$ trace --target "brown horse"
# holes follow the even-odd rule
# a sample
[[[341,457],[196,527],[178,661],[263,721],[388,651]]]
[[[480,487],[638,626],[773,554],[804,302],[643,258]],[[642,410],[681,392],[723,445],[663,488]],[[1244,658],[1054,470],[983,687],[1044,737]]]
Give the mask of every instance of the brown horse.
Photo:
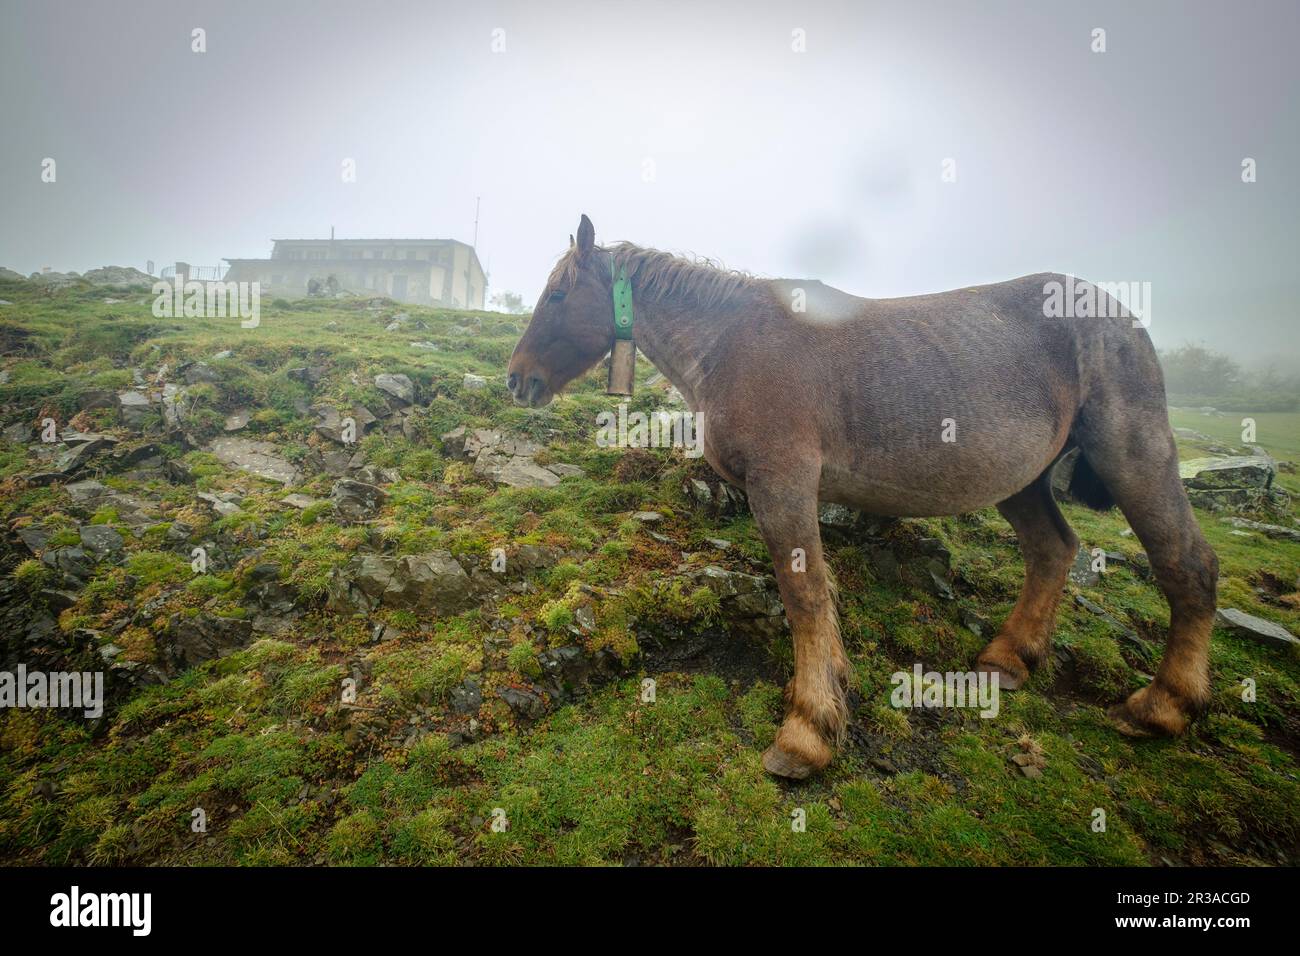
[[[1025,562],[1025,585],[1012,613],[978,657],[978,669],[997,675],[1002,690],[1019,687],[1049,650],[1058,604],[1079,543],[1054,501],[1050,483],[1053,466],[1073,446],[1081,450],[1071,489],[1094,508],[1118,504],[1145,548],[1172,613],[1166,649],[1154,681],[1109,711],[1119,730],[1135,735],[1178,734],[1209,701],[1208,645],[1215,606],[1217,560],[1194,520],[1179,474],[1158,359],[1145,329],[1098,289],[1107,318],[1051,318],[1044,303],[1050,284],[1072,282],[1062,275],[1040,274],[995,284],[906,298],[864,300],[814,282],[762,280],[628,244],[599,248],[585,214],[569,250],[557,264],[510,362],[507,384],[517,402],[538,408],[609,354],[614,341],[611,262],[630,279],[635,303],[634,342],[704,421],[704,455],[717,472],[744,491],[773,560],[795,645],[795,673],[786,691],[787,715],[763,762],[775,774],[799,779],[827,765],[847,725],[845,690],[851,671],[840,640],[833,585],[821,552],[818,500],[839,502],[879,516],[945,516],[995,505],[1017,533]]]

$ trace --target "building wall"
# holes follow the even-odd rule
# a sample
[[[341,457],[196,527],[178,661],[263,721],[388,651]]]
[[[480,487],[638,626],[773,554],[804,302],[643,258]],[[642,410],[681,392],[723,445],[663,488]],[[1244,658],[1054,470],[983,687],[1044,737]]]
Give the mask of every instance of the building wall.
[[[476,309],[484,309],[485,279],[471,248],[459,242],[443,240],[384,242],[336,239],[332,240],[277,241],[269,259],[231,259],[227,281],[258,281],[266,293],[305,296],[311,279],[325,281],[333,274],[341,288],[360,294],[372,293],[414,303]],[[394,286],[405,276],[406,292],[401,295]]]

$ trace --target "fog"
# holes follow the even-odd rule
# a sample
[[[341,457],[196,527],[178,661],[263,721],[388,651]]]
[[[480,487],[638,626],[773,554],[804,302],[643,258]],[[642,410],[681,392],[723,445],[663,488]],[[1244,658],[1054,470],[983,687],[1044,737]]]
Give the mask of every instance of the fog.
[[[598,241],[623,240],[706,256],[762,275],[814,277],[864,296],[904,296],[1054,269],[1098,280],[1151,282],[1151,333],[1161,348],[1197,340],[1246,360],[1299,366],[1295,224],[1300,217],[1297,40],[1300,6],[1292,2],[1228,3],[698,3],[176,2],[0,2],[0,264],[27,274],[48,266],[58,271],[269,255],[271,239],[327,236],[473,238],[479,196],[478,249],[493,291],[514,290],[531,303],[583,211],[595,221]],[[57,161],[56,181],[42,182],[43,159]],[[1256,182],[1242,182],[1243,159],[1255,160]],[[206,52],[192,52],[194,28],[205,30]],[[357,181],[344,183],[340,166],[354,159]],[[1093,29],[1105,29],[1105,52],[1094,52]]]

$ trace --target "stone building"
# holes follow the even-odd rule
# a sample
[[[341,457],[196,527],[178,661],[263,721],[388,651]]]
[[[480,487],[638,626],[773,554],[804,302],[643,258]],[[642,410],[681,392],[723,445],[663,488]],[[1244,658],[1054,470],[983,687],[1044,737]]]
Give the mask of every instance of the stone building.
[[[271,258],[255,259],[229,258],[225,281],[260,282],[263,295],[289,295],[328,294],[338,291],[384,295],[400,301],[467,309],[484,309],[486,279],[474,248],[458,240],[400,239],[347,240],[349,239],[275,239]]]

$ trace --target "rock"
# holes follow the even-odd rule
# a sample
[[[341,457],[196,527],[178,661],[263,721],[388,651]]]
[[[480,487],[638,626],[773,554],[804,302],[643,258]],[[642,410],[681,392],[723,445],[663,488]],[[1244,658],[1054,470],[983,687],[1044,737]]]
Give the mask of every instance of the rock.
[[[318,499],[306,494],[298,493],[292,493],[280,499],[281,503],[287,506],[303,510],[319,503],[323,499]]]
[[[868,560],[877,579],[884,583],[895,584],[901,582],[901,572],[897,558],[889,546],[881,544],[867,546],[866,552]]]
[[[31,525],[17,529],[16,534],[19,540],[31,555],[36,556],[44,549],[51,536],[50,531],[41,525]]]
[[[350,445],[361,439],[369,427],[378,420],[368,409],[360,405],[354,405],[345,416],[352,419],[352,441],[345,441],[344,429],[345,417],[338,409],[331,405],[321,404],[310,407],[310,411],[316,414],[319,420],[314,430],[323,437],[340,444]]]
[[[459,685],[452,688],[449,695],[452,711],[458,714],[467,715],[477,714],[482,704],[482,694],[480,684],[472,678],[468,678]]]
[[[42,554],[41,561],[44,565],[74,579],[74,584],[78,584],[88,578],[93,572],[94,560],[80,547],[64,547],[47,550]]]
[[[1141,652],[1149,662],[1152,652],[1150,646],[1137,632],[1116,618],[1099,605],[1080,594],[1076,594],[1074,598],[1075,604],[1104,621],[1116,631],[1119,638],[1125,641]]]
[[[532,544],[523,544],[518,547],[513,555],[508,558],[507,565],[507,571],[518,571],[525,575],[550,568],[557,564],[562,554],[555,549]]]
[[[351,409],[352,417],[356,423],[358,437],[368,431],[370,427],[378,421],[378,418],[365,406],[358,404],[354,404]]]
[[[592,669],[584,649],[574,644],[546,650],[537,656],[537,660],[557,700],[566,701],[585,691]]]
[[[515,437],[490,429],[475,429],[469,432],[462,426],[441,436],[446,452],[454,457],[473,462],[485,454],[507,457],[532,457],[542,450],[540,446],[526,439]]]
[[[705,542],[717,550],[726,550],[730,548],[732,544],[731,542],[725,539],[715,538],[704,538]]]
[[[1224,458],[1202,458],[1182,462],[1179,467],[1180,477],[1187,488],[1209,490],[1231,488],[1257,488],[1266,489],[1270,487],[1276,475],[1276,466],[1272,459],[1261,456],[1235,456]]]
[[[95,286],[109,288],[123,288],[140,285],[152,286],[156,278],[133,267],[105,266],[98,269],[88,271],[81,278]]]
[[[281,620],[290,616],[296,616],[297,606],[294,593],[280,581],[280,566],[272,562],[264,562],[254,566],[248,573],[249,588],[246,593],[244,604],[256,608],[264,614]],[[268,621],[254,621],[254,629],[260,631],[274,631],[280,628],[273,626],[267,626]]]
[[[320,455],[320,465],[322,470],[331,477],[339,478],[344,476],[349,472],[354,454],[344,449],[332,449]]]
[[[87,480],[68,484],[64,489],[74,503],[84,506],[110,494],[109,489],[100,482],[93,480]]]
[[[194,617],[176,616],[171,618],[160,647],[165,665],[172,671],[183,669],[226,655],[246,645],[253,636],[252,622],[242,619],[221,617],[204,612]]]
[[[1062,501],[1072,501],[1073,497],[1069,493],[1069,487],[1077,463],[1081,454],[1081,449],[1075,448],[1057,461],[1052,473],[1051,484],[1054,497]]]
[[[546,711],[546,703],[540,695],[530,690],[507,686],[496,689],[497,696],[505,702],[517,719],[525,721],[534,720],[543,716]]]
[[[92,458],[101,451],[115,445],[118,439],[108,436],[92,435],[68,435],[75,443],[69,445],[61,452],[50,470],[33,474],[27,477],[28,484],[42,486],[71,477],[83,469]]]
[[[235,502],[211,493],[200,492],[195,495],[200,500],[207,502],[220,517],[230,517],[241,513],[241,509]]]
[[[715,565],[711,565],[684,575],[694,587],[706,587],[718,596],[721,615],[729,629],[761,638],[772,638],[780,635],[785,628],[784,611],[774,579],[727,570]]]
[[[288,485],[297,483],[300,475],[297,468],[278,456],[279,449],[269,442],[237,438],[223,438],[214,439],[208,449],[224,465],[241,469],[262,478]]]
[[[1274,511],[1285,511],[1290,497],[1277,488],[1240,487],[1212,489],[1186,488],[1186,492],[1190,503],[1195,507],[1210,511],[1253,511],[1257,510]]]
[[[359,521],[372,517],[377,514],[387,496],[383,490],[371,484],[348,479],[341,479],[334,484],[331,494],[331,499],[335,513],[341,518],[347,521]]]
[[[713,501],[713,492],[707,483],[699,479],[689,479],[686,488],[687,493],[696,504],[705,507],[711,505]]]
[[[391,398],[404,405],[414,405],[416,394],[414,385],[410,378],[404,374],[393,374],[383,373],[375,376],[374,383],[377,388]]]
[[[585,475],[585,471],[579,466],[566,463],[555,463],[553,462],[544,467],[562,479],[566,477],[580,477]]]
[[[62,453],[56,463],[56,470],[66,475],[71,475],[83,468],[93,456],[102,450],[109,448],[116,444],[117,440],[106,436],[95,435]]]
[[[332,609],[353,613],[384,607],[431,610],[441,615],[452,615],[468,609],[476,603],[476,595],[470,578],[449,552],[439,550],[424,554],[395,557],[372,555],[356,555],[342,569],[331,575],[328,604]]]
[[[968,607],[961,607],[958,613],[959,619],[964,626],[978,637],[982,637],[988,634],[992,634],[992,625],[983,617],[979,613]]]
[[[540,466],[532,458],[542,449],[535,443],[488,429],[469,430],[462,426],[441,436],[445,452],[452,457],[473,462],[475,475],[511,487],[552,487],[558,484],[561,478],[585,473],[578,466],[559,464]]]
[[[945,572],[951,568],[952,558],[951,553],[938,538],[924,537],[917,540],[916,545],[918,552],[925,557],[936,560]]]
[[[343,417],[336,408],[330,405],[312,406],[312,411],[317,414],[319,420],[315,427],[315,431],[323,437],[340,444],[344,442],[342,430],[343,426]]]
[[[537,464],[530,458],[520,456],[505,458],[492,455],[481,456],[475,464],[474,473],[479,476],[487,478],[495,483],[517,488],[553,487],[559,484],[561,479],[553,472]]]
[[[193,402],[187,403],[188,393],[185,387],[169,382],[164,385],[160,397],[161,408],[164,422],[169,428],[178,429],[182,427],[193,406]]]
[[[1282,647],[1300,645],[1300,640],[1280,625],[1235,609],[1221,608],[1216,610],[1215,622],[1235,634],[1268,646]]]
[[[824,527],[844,531],[852,529],[858,517],[858,513],[844,505],[836,503],[824,503],[819,506],[818,513],[818,522]]]
[[[318,383],[319,377],[313,373],[313,369],[308,367],[297,367],[286,370],[285,374],[290,380],[310,385],[314,385]]]
[[[369,465],[365,465],[354,469],[354,480],[374,485],[390,484],[401,480],[401,473],[395,469],[387,468],[377,468]]]
[[[78,406],[80,410],[87,411],[102,408],[114,408],[117,403],[116,393],[108,389],[87,389],[78,396]]]
[[[638,511],[631,515],[632,519],[640,522],[643,524],[652,524],[662,522],[663,516],[661,513],[653,511]]]
[[[1262,533],[1269,537],[1282,540],[1300,541],[1300,529],[1287,527],[1234,517],[1226,517],[1219,519],[1238,529],[1247,529]]]
[[[194,385],[202,383],[215,384],[221,382],[221,376],[217,369],[204,362],[198,362],[182,366],[178,369],[186,385]]]
[[[925,585],[932,595],[945,600],[954,600],[956,596],[951,583],[949,570],[946,564],[938,558],[932,557],[925,562],[924,570],[925,576]]]
[[[90,525],[79,528],[79,535],[83,548],[99,560],[122,551],[124,546],[124,539],[116,530],[107,525]]]
[[[1092,569],[1092,556],[1086,547],[1081,544],[1073,563],[1068,573],[1069,580],[1080,587],[1096,587],[1100,582],[1100,573]]]
[[[27,443],[32,439],[33,433],[33,428],[29,423],[23,422],[19,422],[4,428],[3,433],[4,440],[14,443]]]
[[[486,377],[470,373],[465,373],[463,379],[462,387],[467,390],[483,390],[487,388],[487,381]]]
[[[153,417],[153,408],[148,396],[143,392],[133,389],[119,392],[117,396],[118,408],[123,422],[129,427],[137,428],[147,423]]]
[[[718,517],[724,517],[745,514],[749,509],[744,493],[720,479],[716,479],[716,487],[711,487],[709,483],[699,479],[687,479],[683,489],[692,502],[704,510]]]
[[[233,432],[243,430],[249,423],[252,416],[252,410],[244,407],[233,412],[226,417],[223,428],[227,432]]]
[[[151,472],[161,470],[164,466],[163,450],[158,444],[150,442],[130,447],[116,447],[113,452],[113,467],[118,470],[129,469],[136,472]]]
[[[82,481],[66,485],[65,490],[78,508],[89,514],[105,505],[117,511],[119,522],[135,527],[156,523],[159,518],[158,502],[109,489],[97,481]]]

